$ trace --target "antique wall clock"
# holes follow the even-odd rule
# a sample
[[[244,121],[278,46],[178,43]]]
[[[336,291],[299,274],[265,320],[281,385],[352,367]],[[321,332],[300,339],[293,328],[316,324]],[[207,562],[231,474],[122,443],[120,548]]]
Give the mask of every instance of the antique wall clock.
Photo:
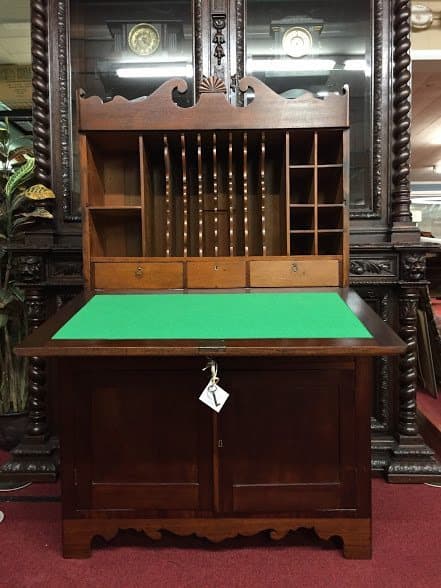
[[[294,26],[285,31],[282,40],[282,46],[286,55],[296,58],[303,57],[311,52],[313,42],[311,33],[305,27]]]
[[[160,44],[160,37],[159,32],[153,25],[145,23],[141,23],[134,26],[130,31],[128,35],[128,46],[133,53],[140,56],[149,56],[156,52]]]

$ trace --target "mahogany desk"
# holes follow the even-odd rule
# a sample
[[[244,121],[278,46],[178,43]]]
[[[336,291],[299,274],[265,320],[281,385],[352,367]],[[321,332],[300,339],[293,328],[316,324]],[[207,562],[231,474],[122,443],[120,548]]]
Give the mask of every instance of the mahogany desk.
[[[371,557],[370,422],[373,357],[404,352],[405,345],[352,290],[337,289],[301,290],[303,296],[336,293],[335,300],[352,317],[351,336],[344,336],[340,314],[335,321],[323,320],[331,331],[320,333],[320,317],[298,312],[293,302],[291,314],[316,335],[296,337],[295,320],[292,336],[280,336],[286,326],[274,318],[277,333],[272,337],[270,311],[255,317],[252,336],[246,339],[233,322],[221,316],[229,306],[219,305],[217,325],[234,330],[234,338],[199,338],[205,334],[203,323],[197,337],[168,339],[154,331],[157,339],[92,339],[88,338],[60,339],[51,338],[87,303],[87,295],[78,297],[26,339],[17,349],[19,355],[55,357],[58,364],[61,417],[63,544],[65,557],[87,557],[93,536],[114,537],[119,529],[141,529],[150,537],[159,539],[164,529],[179,535],[195,534],[216,541],[231,537],[267,531],[276,539],[299,527],[313,528],[321,538],[342,537],[345,557],[366,558]],[[231,394],[219,416],[197,399],[209,380],[204,369],[209,356],[219,364],[220,385]],[[274,294],[274,314],[288,292],[299,294],[299,290],[264,289],[266,296]],[[231,291],[231,313],[240,299]],[[219,293],[204,291],[210,304]],[[116,320],[116,314],[109,313],[104,323]],[[259,323],[267,336],[259,339]],[[139,330],[141,315],[131,328]],[[341,331],[330,338],[334,327]],[[132,332],[124,327],[122,337]],[[180,304],[187,293],[180,292]],[[262,291],[243,291],[257,295]]]

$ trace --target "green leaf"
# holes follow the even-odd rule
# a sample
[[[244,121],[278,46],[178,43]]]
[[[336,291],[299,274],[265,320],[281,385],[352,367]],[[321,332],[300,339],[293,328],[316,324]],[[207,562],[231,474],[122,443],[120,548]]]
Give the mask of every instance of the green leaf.
[[[9,305],[14,302],[15,302],[16,298],[14,296],[10,291],[11,290],[0,289],[0,309],[4,309]]]
[[[14,211],[20,208],[20,206],[27,200],[22,192],[18,192],[18,193],[14,195],[11,204],[11,211]]]
[[[13,221],[12,226],[12,231],[14,234],[16,230],[26,224],[32,223],[34,219],[30,218],[25,218],[21,216],[20,216]]]
[[[5,189],[5,193],[8,200],[10,197],[18,187],[27,181],[33,176],[35,167],[35,158],[25,155],[27,161],[13,172],[13,173],[8,180]]]
[[[32,148],[28,145],[24,145],[13,149],[9,154],[9,160],[12,165],[17,165],[17,164],[21,165],[26,163],[26,156],[33,156],[32,152]],[[14,139],[14,144],[26,141],[28,144],[29,140],[27,137],[18,137]]]
[[[8,322],[9,316],[8,318],[8,314],[0,312],[0,328],[2,328],[6,326]]]
[[[19,302],[23,303],[25,300],[25,292],[21,289],[13,285],[9,285],[9,289],[14,296]]]

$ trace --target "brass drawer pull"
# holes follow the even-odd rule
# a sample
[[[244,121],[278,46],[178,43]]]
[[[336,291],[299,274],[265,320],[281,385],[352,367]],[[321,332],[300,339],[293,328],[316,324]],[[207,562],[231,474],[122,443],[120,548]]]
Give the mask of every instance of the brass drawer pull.
[[[291,266],[291,270],[292,272],[296,272],[298,271],[298,267],[296,263],[293,263]]]
[[[135,271],[135,277],[138,278],[142,278],[144,274],[144,271],[142,267],[140,266],[138,266]]]

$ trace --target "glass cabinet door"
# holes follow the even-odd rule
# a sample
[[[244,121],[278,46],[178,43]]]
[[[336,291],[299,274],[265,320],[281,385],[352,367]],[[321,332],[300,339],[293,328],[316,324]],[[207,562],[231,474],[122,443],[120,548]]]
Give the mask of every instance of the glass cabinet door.
[[[193,105],[197,94],[196,81],[203,75],[222,75],[233,103],[243,104],[242,96],[237,92],[236,77],[243,74],[257,77],[282,96],[293,99],[308,90],[320,98],[340,92],[346,83],[350,88],[351,170],[350,205],[352,211],[372,209],[372,81],[371,77],[372,45],[372,0],[248,0],[244,2],[233,0],[115,0],[70,0],[70,26],[71,85],[73,96],[78,88],[83,88],[87,94],[109,99],[118,94],[130,99],[150,94],[166,80],[175,77],[186,79],[190,90],[184,95],[176,93],[173,99],[182,107]],[[78,179],[75,140],[73,146],[74,178]],[[73,187],[73,200],[78,203],[79,188]],[[76,129],[72,129],[72,137],[76,137]]]
[[[369,1],[339,0],[246,0],[245,54],[244,73],[259,78],[275,91],[286,98],[294,98],[308,91],[322,98],[331,93],[338,93],[346,83],[349,87],[350,101],[351,155],[351,209],[368,206],[369,196],[371,192],[371,103],[372,99],[371,82],[371,10]]]
[[[75,98],[77,90],[81,88],[89,95],[97,95],[106,101],[118,95],[131,99],[150,94],[169,78],[185,78],[188,84],[188,91],[184,94],[176,93],[174,99],[181,106],[186,107],[194,104],[193,0],[177,0],[169,2],[156,0],[70,0],[70,56],[71,60],[72,122],[71,136],[72,140],[72,207],[75,212],[80,210],[80,198],[78,148],[75,109]]]
[[[166,80],[174,77],[185,78],[189,84],[189,91],[185,96],[177,95],[177,102],[184,106],[193,103],[194,89],[192,0],[161,1],[131,0],[104,1],[96,0],[71,0],[71,43],[72,89],[81,87],[90,95],[99,95],[105,100],[119,94],[130,99],[150,94]]]

